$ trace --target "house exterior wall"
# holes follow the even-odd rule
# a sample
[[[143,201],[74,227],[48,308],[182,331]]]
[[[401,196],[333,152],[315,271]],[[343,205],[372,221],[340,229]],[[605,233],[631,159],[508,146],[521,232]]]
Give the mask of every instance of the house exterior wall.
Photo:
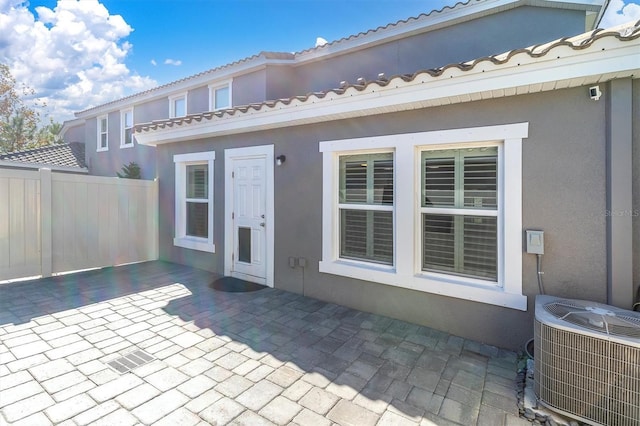
[[[120,111],[116,111],[108,114],[108,145],[109,149],[106,151],[97,151],[97,119],[90,119],[85,122],[85,131],[84,140],[88,141],[85,146],[85,153],[87,166],[90,174],[100,176],[116,176],[116,172],[121,172],[122,166],[134,162],[140,166],[142,179],[154,179],[156,176],[156,171],[155,148],[138,144],[134,141],[134,147],[120,148],[121,129],[120,128]],[[136,113],[134,111],[134,121]]]
[[[357,78],[376,79],[378,74],[383,72],[388,76],[402,74],[411,74],[419,70],[435,68],[454,63],[459,63],[489,55],[546,42],[563,37],[583,33],[585,29],[585,12],[537,7],[520,7],[511,10],[470,21],[391,42],[336,57],[321,60],[296,68],[296,76],[286,95],[291,96],[319,90],[339,87],[340,81],[345,80],[354,83]]]
[[[232,106],[245,105],[261,102],[266,100],[266,88],[267,84],[266,77],[266,73],[265,68],[251,73],[235,77],[232,82]]]
[[[85,123],[72,127],[68,129],[65,133],[64,138],[64,142],[67,143],[76,142],[80,142],[84,143],[86,139],[85,138]]]
[[[209,91],[208,87],[204,86],[195,89],[189,90],[187,96],[187,114],[198,113],[208,111],[209,107]]]
[[[134,115],[133,113],[134,124],[149,122],[155,120],[164,119],[169,118],[169,101],[168,97],[163,97],[165,98],[156,99],[143,103],[134,105]],[[119,111],[117,116],[119,121]]]
[[[506,348],[519,349],[533,334],[533,308],[538,288],[535,256],[523,253],[523,293],[529,297],[527,312],[321,273],[317,270],[322,254],[322,156],[318,149],[319,141],[371,136],[529,122],[529,137],[523,141],[523,229],[541,229],[545,231],[545,254],[542,259],[546,294],[607,302],[606,203],[606,103],[590,101],[586,87],[382,115],[158,146],[160,218],[160,258],[222,273],[224,252],[224,149],[273,144],[276,155],[285,154],[288,161],[275,169],[275,287],[363,310],[394,317]],[[214,175],[214,234],[215,254],[173,247],[174,213],[174,175],[173,154],[215,150]],[[308,261],[305,269],[289,267],[288,257],[302,257]]]

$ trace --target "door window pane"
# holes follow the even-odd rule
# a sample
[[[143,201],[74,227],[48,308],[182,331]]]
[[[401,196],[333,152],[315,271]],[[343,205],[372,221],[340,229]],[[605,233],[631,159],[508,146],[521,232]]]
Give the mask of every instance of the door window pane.
[[[251,228],[247,227],[238,227],[238,261],[247,263],[251,263]]]

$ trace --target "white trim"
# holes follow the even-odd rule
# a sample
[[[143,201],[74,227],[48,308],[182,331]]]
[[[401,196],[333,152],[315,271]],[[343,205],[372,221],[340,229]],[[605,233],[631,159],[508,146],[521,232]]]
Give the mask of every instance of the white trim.
[[[527,298],[522,292],[522,167],[521,150],[522,140],[528,137],[528,122],[513,124],[371,137],[319,142],[319,149],[323,156],[322,259],[319,263],[320,272],[346,276],[352,278],[485,303],[521,310],[527,310]],[[482,211],[482,215],[498,215],[501,228],[498,232],[499,246],[498,283],[444,274],[422,272],[420,266],[420,201],[420,152],[426,147],[432,149],[454,144],[458,146],[499,146],[499,185],[500,209],[497,213]],[[385,149],[395,151],[395,187],[407,189],[402,191],[395,191],[395,240],[404,242],[395,244],[394,250],[396,262],[392,268],[365,262],[358,262],[338,258],[339,231],[337,223],[339,172],[338,168],[339,154]]]
[[[128,108],[120,111],[120,149],[126,148],[130,148],[134,146],[134,137],[133,135],[135,123],[134,118],[134,108]],[[131,115],[131,141],[127,143],[125,139],[126,129],[127,129],[126,124],[126,116],[129,112]]]
[[[187,101],[187,91],[182,93],[169,96],[169,117],[174,118],[186,116],[188,114]],[[184,102],[184,114],[177,116],[175,109],[175,101],[180,100],[181,98]]]
[[[274,256],[275,236],[274,229],[275,225],[274,186],[274,144],[241,148],[225,149],[225,239],[224,262],[224,275],[229,276],[233,274],[240,275],[232,271],[233,263],[232,255],[234,251],[234,233],[232,216],[234,204],[233,181],[232,177],[233,167],[233,161],[237,159],[256,158],[265,158],[266,188],[266,210],[265,214],[266,234],[266,275],[264,285],[274,288]],[[247,276],[243,278],[251,280],[256,278]]]
[[[174,246],[190,249],[215,253],[215,245],[213,239],[214,230],[213,226],[214,216],[213,193],[214,195],[214,169],[215,151],[202,152],[183,154],[177,154],[172,157],[175,165],[175,193]],[[208,229],[207,238],[199,238],[186,235],[186,219],[185,215],[186,189],[186,166],[190,164],[208,164]]]
[[[221,109],[226,109],[232,107],[232,84],[233,80],[231,77],[230,79],[223,81],[216,82],[208,85],[209,93],[209,111],[215,111]],[[226,88],[228,89],[228,105],[223,107],[217,108],[215,104],[216,100],[216,94],[217,90],[221,89]]]
[[[109,140],[108,142],[109,134],[109,125],[108,114],[104,114],[97,117],[97,152],[101,152],[108,151],[109,147]],[[106,136],[106,146],[104,147],[101,146],[102,136],[103,133],[101,127],[101,120],[106,120],[106,130],[104,133]]]

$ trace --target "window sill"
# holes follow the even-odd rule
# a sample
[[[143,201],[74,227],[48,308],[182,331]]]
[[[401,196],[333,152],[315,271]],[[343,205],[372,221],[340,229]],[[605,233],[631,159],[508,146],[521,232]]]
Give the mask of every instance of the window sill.
[[[175,237],[173,243],[174,241],[174,246],[195,250],[213,253],[215,253],[215,245],[207,241],[206,239],[189,237]]]
[[[132,144],[120,145],[120,149],[131,148],[135,147],[134,146],[133,142]]]
[[[106,148],[99,148],[98,147],[97,152],[106,152],[108,151],[108,147]]]
[[[495,286],[488,286],[475,284],[473,279],[465,283],[464,278],[451,276],[433,276],[429,274],[403,275],[396,273],[395,269],[367,265],[363,266],[343,261],[319,261],[319,272],[326,273],[408,289],[450,297],[525,311],[527,310],[527,297],[521,294],[507,293],[502,288]]]

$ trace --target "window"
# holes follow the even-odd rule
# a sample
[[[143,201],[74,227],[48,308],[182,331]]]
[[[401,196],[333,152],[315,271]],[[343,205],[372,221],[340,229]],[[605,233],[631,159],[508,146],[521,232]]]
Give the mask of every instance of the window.
[[[323,232],[321,272],[518,309],[527,310],[526,296],[522,294],[522,173],[521,145],[528,132],[528,123],[319,142],[323,155]]]
[[[108,117],[109,116],[106,115],[98,117],[97,122],[98,126],[97,127],[97,151],[108,151]]]
[[[421,157],[421,187],[422,263],[421,267],[423,271],[434,271],[497,281],[497,256],[498,244],[497,240],[498,186],[498,148],[494,146],[480,148],[452,149],[423,151]]]
[[[213,111],[221,109],[230,108],[232,104],[231,101],[231,81],[223,83],[209,86],[210,94],[210,110]]]
[[[186,248],[211,252],[215,252],[215,247],[213,243],[213,164],[215,157],[215,152],[204,152],[200,153],[174,155],[175,171],[175,194],[176,198],[175,209],[175,230],[174,245]]]
[[[170,118],[181,117],[187,115],[186,103],[187,105],[187,94],[186,93],[174,96],[169,98],[170,102]]]
[[[340,156],[340,188],[339,199],[340,241],[340,258],[369,261],[386,265],[393,265],[393,153],[383,153],[381,154],[350,155]]]
[[[121,112],[121,116],[122,129],[121,140],[121,148],[126,147],[130,147],[134,145],[133,136],[133,110],[132,109]]]

